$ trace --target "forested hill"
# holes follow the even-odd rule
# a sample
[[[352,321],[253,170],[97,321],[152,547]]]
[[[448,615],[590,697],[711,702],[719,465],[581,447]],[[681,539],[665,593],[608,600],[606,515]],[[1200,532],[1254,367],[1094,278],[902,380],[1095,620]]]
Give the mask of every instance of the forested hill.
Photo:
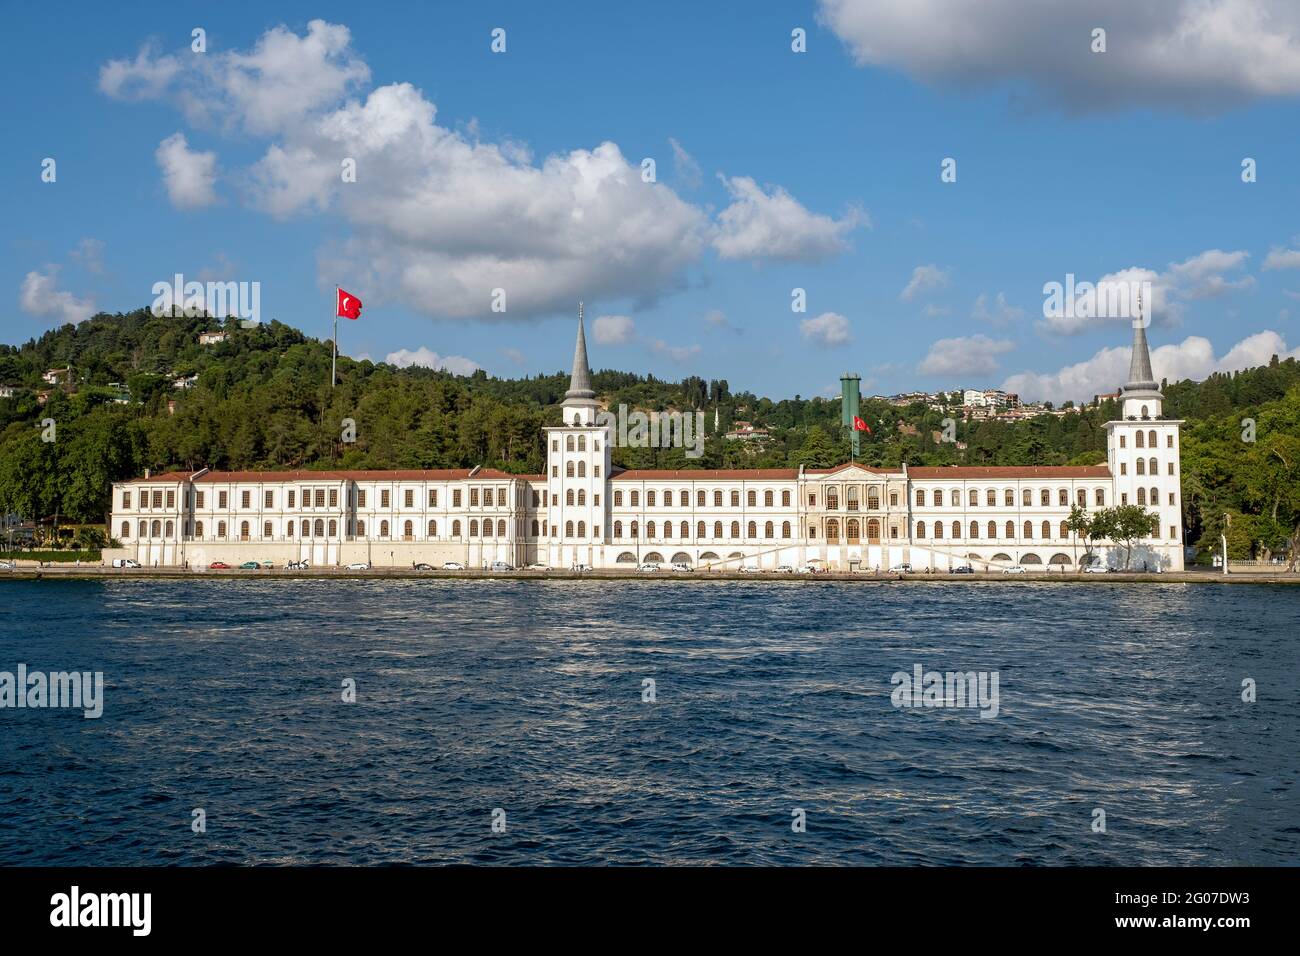
[[[143,309],[57,328],[19,347],[0,345],[0,385],[17,386],[15,398],[0,400],[0,510],[30,517],[58,514],[85,521],[103,520],[110,481],[156,469],[471,467],[479,464],[517,473],[540,473],[545,465],[541,428],[556,423],[569,373],[506,379],[339,359],[339,386],[329,389],[331,346],[275,321],[247,329],[208,318],[158,317]],[[1278,547],[1280,531],[1294,527],[1300,474],[1291,471],[1291,491],[1277,490],[1300,454],[1286,442],[1300,443],[1300,363],[1275,361],[1266,367],[1166,386],[1166,412],[1189,420],[1183,451],[1189,530],[1216,536],[1224,511],[1244,516],[1232,526],[1234,550]],[[794,397],[777,401],[730,390],[726,381],[690,377],[677,382],[604,369],[593,376],[595,391],[614,408],[705,411],[705,454],[686,459],[683,449],[615,449],[615,462],[630,467],[761,467],[834,464],[849,459],[848,440],[839,427],[840,399]],[[1101,462],[1106,454],[1103,422],[1117,414],[1112,402],[1063,416],[1045,416],[1019,423],[984,421],[958,424],[956,443],[936,440],[948,414],[919,404],[903,408],[868,399],[861,412],[874,431],[863,437],[861,460],[868,464],[1053,464]],[[740,419],[769,430],[767,442],[726,442],[719,435]],[[70,383],[52,387],[41,380],[43,372],[68,367]],[[1257,442],[1242,442],[1242,418],[1257,421]],[[227,340],[202,346],[200,332],[225,330]],[[55,441],[42,441],[42,419],[55,420]],[[342,441],[344,419],[356,422],[355,442]]]

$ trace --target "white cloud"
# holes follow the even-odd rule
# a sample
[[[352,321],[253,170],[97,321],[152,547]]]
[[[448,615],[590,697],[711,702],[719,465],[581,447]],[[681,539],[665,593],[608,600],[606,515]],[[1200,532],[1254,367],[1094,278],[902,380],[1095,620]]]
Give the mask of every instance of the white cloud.
[[[650,343],[650,349],[653,353],[667,357],[675,362],[682,363],[689,361],[701,352],[701,348],[698,344],[685,346],[678,346],[672,345],[662,340],[655,340]]]
[[[629,343],[635,336],[635,324],[632,318],[624,315],[606,315],[595,318],[592,327],[593,340],[602,345],[617,345]]]
[[[1292,96],[1300,92],[1300,9],[1290,0],[1168,0],[1137,4],[1129,0],[1090,0],[1089,4],[1006,0],[820,0],[819,19],[844,41],[859,64],[898,69],[926,83],[957,89],[1003,86],[1027,90],[1030,96],[1075,112],[1149,106],[1202,113],[1259,98]],[[1107,30],[1107,52],[1092,53],[1092,30],[1100,25]]]
[[[1000,367],[996,356],[1009,351],[1014,347],[1012,342],[1005,340],[996,340],[978,334],[973,336],[947,338],[936,341],[918,367],[920,374],[938,376],[971,375],[990,375]]]
[[[215,202],[216,156],[214,152],[202,152],[190,150],[184,134],[177,132],[160,143],[155,153],[155,157],[162,172],[165,185],[172,205],[180,209],[195,209],[210,205]]]
[[[506,348],[502,350],[502,354],[514,364],[521,367],[525,365],[527,361],[526,357],[521,350],[513,348]]]
[[[948,273],[933,264],[916,266],[912,273],[910,280],[900,294],[900,298],[904,301],[912,301],[917,295],[946,286],[948,282]]]
[[[1275,353],[1281,358],[1300,357],[1300,349],[1288,351],[1285,340],[1276,331],[1264,330],[1240,341],[1219,358],[1215,357],[1212,344],[1201,336],[1190,336],[1182,342],[1160,346],[1151,352],[1152,367],[1157,378],[1172,382],[1184,379],[1202,380],[1213,372],[1228,372],[1267,364]],[[1054,373],[1020,373],[1007,378],[1002,387],[1029,400],[1091,400],[1093,395],[1113,392],[1127,380],[1131,347],[1103,348],[1085,361],[1066,366]]]
[[[413,366],[419,366],[447,371],[457,375],[468,376],[482,367],[471,359],[461,356],[442,356],[424,346],[414,350],[402,349],[388,354],[385,359],[386,363],[402,368]]]
[[[1264,270],[1287,269],[1300,268],[1300,250],[1292,249],[1272,248],[1261,266]]]
[[[922,314],[928,318],[935,318],[950,314],[951,310],[947,307],[937,305],[933,303],[927,303],[922,310]]]
[[[88,237],[82,239],[70,254],[70,258],[92,274],[101,275],[106,271],[103,259],[104,241]]]
[[[1004,293],[999,291],[991,305],[986,294],[981,293],[975,301],[971,317],[977,321],[987,322],[996,326],[1005,326],[1024,318],[1026,314],[1025,310],[1009,304]]]
[[[668,138],[673,153],[674,169],[675,176],[686,189],[698,189],[702,182],[702,172],[700,166],[680,144],[675,138]]]
[[[1138,290],[1144,283],[1149,283],[1152,301],[1143,303],[1143,313],[1155,327],[1170,327],[1180,324],[1187,301],[1216,297],[1253,287],[1256,281],[1251,275],[1235,276],[1229,274],[1243,268],[1250,254],[1242,250],[1228,252],[1218,249],[1210,249],[1177,263],[1170,263],[1164,272],[1134,266],[1104,275],[1093,284],[1098,288]],[[1114,323],[1131,324],[1133,315],[1117,314],[1107,316],[1089,315],[1082,305],[1086,295],[1076,291],[1074,309],[1063,307],[1048,312],[1046,297],[1044,307],[1045,316],[1038,328],[1048,332],[1067,335]],[[1085,282],[1085,277],[1075,277],[1076,290]]]
[[[93,300],[80,298],[68,291],[57,289],[58,266],[50,265],[45,273],[30,271],[26,274],[20,289],[19,304],[23,311],[41,318],[54,319],[60,323],[76,324],[89,318],[96,312]]]
[[[864,211],[851,207],[840,220],[811,212],[780,186],[771,186],[768,193],[750,177],[721,177],[733,201],[718,215],[718,226],[712,242],[722,259],[743,259],[809,262],[824,260],[844,252],[848,247],[846,235],[860,226],[869,226],[869,218]]]
[[[833,312],[827,312],[815,317],[803,320],[800,325],[801,333],[806,340],[823,347],[835,347],[847,344],[850,340],[850,324],[844,316]]]
[[[179,71],[180,65],[176,58],[170,55],[158,55],[153,44],[147,44],[141,48],[134,61],[122,60],[111,60],[100,69],[99,89],[112,98],[123,100],[153,99],[163,95]]]

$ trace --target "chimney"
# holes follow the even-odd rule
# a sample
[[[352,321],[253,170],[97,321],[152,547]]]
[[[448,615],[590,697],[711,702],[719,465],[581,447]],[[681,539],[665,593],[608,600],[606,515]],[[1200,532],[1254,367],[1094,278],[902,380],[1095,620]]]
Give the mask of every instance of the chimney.
[[[151,476],[151,469],[146,468],[144,472],[144,477],[147,481]]]

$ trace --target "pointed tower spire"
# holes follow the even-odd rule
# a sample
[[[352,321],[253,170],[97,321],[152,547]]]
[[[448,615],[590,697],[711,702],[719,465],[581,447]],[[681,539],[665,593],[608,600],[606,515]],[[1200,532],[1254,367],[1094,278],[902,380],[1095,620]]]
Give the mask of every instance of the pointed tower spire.
[[[591,384],[591,377],[586,348],[583,314],[583,303],[579,302],[579,325],[575,347],[570,386],[565,395],[565,401],[573,399],[590,401],[596,397]]]
[[[1148,343],[1145,332],[1145,323],[1142,312],[1142,301],[1140,291],[1138,297],[1138,318],[1135,323],[1133,344],[1128,379],[1123,391],[1157,391],[1159,386],[1154,377],[1151,365]]]

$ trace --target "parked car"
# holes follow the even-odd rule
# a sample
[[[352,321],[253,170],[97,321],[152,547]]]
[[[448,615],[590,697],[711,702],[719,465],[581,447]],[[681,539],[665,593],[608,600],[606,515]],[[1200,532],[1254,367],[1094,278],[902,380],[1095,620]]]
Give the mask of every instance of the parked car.
[[[459,562],[450,561],[448,562],[444,562],[442,566],[442,570],[447,571],[465,571],[465,566]]]
[[[15,566],[12,561],[0,561],[0,570],[14,570]]]
[[[266,569],[274,569],[274,563],[269,560],[265,560],[260,563],[261,568]]]
[[[310,566],[308,562],[304,560],[300,561],[293,561],[286,564],[286,568],[290,570],[304,570],[309,568]]]
[[[965,566],[954,567],[949,569],[949,574],[971,574],[975,573],[973,567],[967,565]]]
[[[495,561],[490,565],[490,570],[494,572],[508,572],[513,571],[516,569],[506,561]]]
[[[776,573],[781,573],[790,574],[794,573],[794,568],[788,564],[780,565],[775,569]]]
[[[1018,565],[1013,565],[1007,567],[1002,570],[1002,574],[1023,574],[1027,573],[1025,567]]]
[[[757,566],[747,565],[739,569],[741,573],[752,573],[754,574],[761,573],[761,569]]]
[[[112,568],[140,568],[141,566],[139,562],[129,558],[118,558],[112,560]]]
[[[912,573],[913,569],[910,563],[901,563],[892,566],[888,569],[889,573]]]
[[[550,569],[547,565],[538,563],[533,563],[526,566],[526,570],[535,571],[546,571]]]
[[[434,570],[432,566],[426,563],[418,563],[413,565],[413,569],[417,571],[430,571]]]
[[[1111,569],[1104,565],[1099,563],[1094,563],[1083,567],[1083,573],[1110,573]]]
[[[692,566],[684,562],[675,562],[671,564],[671,569],[673,572],[692,573],[694,570]]]
[[[641,563],[638,569],[641,572],[660,572],[660,565],[657,563],[651,562]]]
[[[816,574],[820,573],[820,569],[814,565],[806,564],[798,568],[797,573],[802,574]]]
[[[355,562],[347,565],[347,570],[356,571],[366,571],[371,569],[372,565],[368,562]]]
[[[581,563],[577,563],[570,567],[570,572],[577,573],[586,573],[592,571],[591,567]]]
[[[215,561],[208,565],[209,569],[220,570],[225,570],[232,569],[230,565],[222,561]]]
[[[258,561],[246,561],[239,566],[239,569],[244,570],[258,570],[262,568]]]

